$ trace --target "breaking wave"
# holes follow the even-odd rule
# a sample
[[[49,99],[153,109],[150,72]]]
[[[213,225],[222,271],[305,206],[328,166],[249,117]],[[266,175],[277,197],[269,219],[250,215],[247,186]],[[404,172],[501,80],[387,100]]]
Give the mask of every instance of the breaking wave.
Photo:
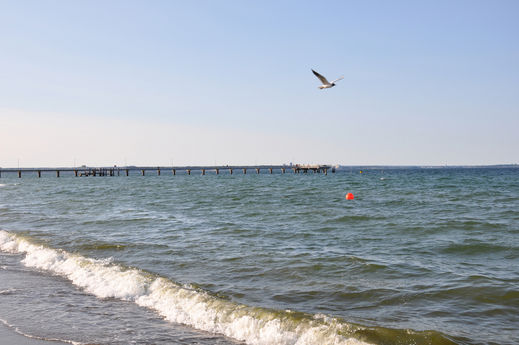
[[[68,278],[75,285],[100,298],[114,298],[134,302],[141,306],[155,310],[169,321],[186,324],[198,329],[221,334],[251,344],[337,344],[366,344],[352,336],[353,326],[319,314],[314,316],[288,311],[279,311],[243,305],[219,298],[199,289],[180,285],[170,280],[135,268],[125,267],[107,260],[92,259],[58,249],[54,249],[32,243],[24,237],[4,231],[0,231],[0,249],[5,252],[24,254],[23,265],[42,270]]]
[[[441,344],[453,344],[438,332],[429,331],[417,332],[409,330],[398,330],[375,327],[367,327],[346,322],[341,319],[319,314],[314,315],[286,310],[277,310],[244,305],[217,296],[191,285],[181,285],[163,277],[138,269],[115,263],[110,259],[93,259],[59,249],[55,249],[34,243],[31,239],[20,235],[0,230],[0,251],[25,255],[22,261],[24,265],[67,278],[75,285],[100,298],[113,298],[134,302],[140,306],[154,310],[169,321],[187,325],[202,330],[223,335],[253,345],[313,345],[317,344],[352,345],[386,343]]]

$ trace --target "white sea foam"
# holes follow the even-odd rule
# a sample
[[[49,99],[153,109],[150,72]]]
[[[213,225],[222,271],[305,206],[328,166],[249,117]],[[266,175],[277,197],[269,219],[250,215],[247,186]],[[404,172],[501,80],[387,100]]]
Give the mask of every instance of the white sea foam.
[[[195,328],[225,335],[252,345],[275,344],[283,345],[330,344],[366,344],[348,336],[353,326],[322,315],[311,317],[285,311],[277,311],[243,305],[215,297],[206,292],[177,284],[167,279],[133,268],[129,268],[113,263],[109,260],[97,260],[34,244],[20,236],[4,231],[0,231],[0,251],[25,254],[23,265],[43,270],[68,278],[76,285],[100,298],[116,298],[135,302],[139,305],[155,310],[170,321],[189,325]]]
[[[4,183],[0,183],[0,188],[8,186],[9,185]],[[21,184],[19,183],[11,183],[13,184],[8,184],[11,185],[12,186],[16,186]]]

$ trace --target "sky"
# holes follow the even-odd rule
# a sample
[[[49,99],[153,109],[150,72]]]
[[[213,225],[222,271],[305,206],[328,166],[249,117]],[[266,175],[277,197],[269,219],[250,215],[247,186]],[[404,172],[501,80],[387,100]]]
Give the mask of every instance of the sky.
[[[356,1],[98,1],[56,1],[0,0],[0,167],[27,167],[139,165],[198,165],[310,163],[352,165],[470,165],[519,163],[519,2],[514,0]],[[345,76],[333,89],[319,90],[312,68],[331,80]]]

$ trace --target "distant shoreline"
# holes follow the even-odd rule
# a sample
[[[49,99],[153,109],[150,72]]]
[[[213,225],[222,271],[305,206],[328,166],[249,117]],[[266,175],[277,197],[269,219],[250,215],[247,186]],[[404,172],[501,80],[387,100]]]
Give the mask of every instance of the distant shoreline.
[[[378,169],[382,168],[393,169],[442,169],[465,168],[467,169],[472,168],[519,168],[519,164],[497,164],[493,165],[358,165],[346,166],[340,165],[338,169],[348,168],[353,167],[357,168],[361,167],[365,169]]]

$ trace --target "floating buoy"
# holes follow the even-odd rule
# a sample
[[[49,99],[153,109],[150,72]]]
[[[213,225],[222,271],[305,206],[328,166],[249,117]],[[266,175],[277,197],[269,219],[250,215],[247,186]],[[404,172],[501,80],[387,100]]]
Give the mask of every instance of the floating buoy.
[[[352,200],[354,199],[354,195],[351,193],[347,193],[345,197],[346,200]]]

